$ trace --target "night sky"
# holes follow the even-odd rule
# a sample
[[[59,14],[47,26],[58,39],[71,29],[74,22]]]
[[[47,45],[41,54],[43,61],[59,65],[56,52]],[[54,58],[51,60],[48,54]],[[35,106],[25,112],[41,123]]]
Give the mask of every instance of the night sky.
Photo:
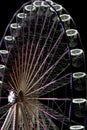
[[[86,61],[85,61],[87,65],[87,13],[86,15],[87,11],[87,8],[85,8],[86,2],[87,1],[83,1],[83,2],[79,0],[78,1],[74,0],[53,0],[56,2],[59,4],[60,4],[67,10],[74,20],[77,26],[77,28],[79,32],[81,37],[82,43],[86,56]],[[4,32],[7,25],[11,19],[13,15],[15,12],[16,11],[18,10],[23,3],[28,2],[25,0],[6,0],[8,1],[4,0],[0,0],[0,41],[2,37]]]

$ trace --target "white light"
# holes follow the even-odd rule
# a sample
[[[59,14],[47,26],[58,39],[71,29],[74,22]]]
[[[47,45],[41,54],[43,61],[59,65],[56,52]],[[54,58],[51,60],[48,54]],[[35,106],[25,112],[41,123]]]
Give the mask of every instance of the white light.
[[[34,7],[38,7],[42,6],[42,3],[44,2],[40,1],[36,0],[38,1],[34,1],[33,3]]]
[[[5,40],[8,41],[12,41],[16,39],[12,36],[5,36]]]
[[[73,103],[76,103],[77,104],[86,102],[86,99],[82,98],[75,98],[77,99],[73,99]]]
[[[51,5],[53,5],[53,1],[49,0],[46,0],[46,2],[47,2]]]
[[[10,91],[8,98],[8,102],[10,103],[14,103],[15,101],[15,95],[13,91]]]
[[[30,5],[26,5],[24,8],[25,10],[30,12],[31,11],[35,11],[36,9],[34,6]]]
[[[70,126],[70,130],[80,130],[84,129],[84,126],[80,125],[73,125],[75,126]]]
[[[19,13],[18,12],[17,17],[22,19],[27,17],[27,14],[23,13]]]
[[[50,5],[44,1],[42,3],[43,8],[44,7],[49,7]]]
[[[0,69],[4,69],[5,67],[5,65],[0,64]]]
[[[2,83],[4,82],[0,81],[0,85],[2,85]]]
[[[77,73],[73,73],[73,78],[77,78],[76,79],[82,78],[86,76],[86,73],[82,72],[75,72]]]
[[[76,36],[78,33],[79,32],[75,29],[70,29],[66,30],[66,32],[67,36]]]
[[[17,29],[22,27],[17,23],[13,23],[9,26],[12,27],[10,28]]]
[[[72,56],[77,56],[83,54],[83,50],[81,49],[73,49],[70,51]]]
[[[71,16],[67,14],[64,14],[60,15],[61,20],[64,22],[69,21],[71,18]]]
[[[51,6],[50,10],[54,12],[56,10],[58,13],[58,11],[62,11],[63,7],[61,5],[57,4],[56,4],[52,6],[55,8],[53,9]],[[54,10],[54,9],[55,9],[55,10]]]
[[[0,53],[3,54],[8,54],[8,50],[0,50]]]

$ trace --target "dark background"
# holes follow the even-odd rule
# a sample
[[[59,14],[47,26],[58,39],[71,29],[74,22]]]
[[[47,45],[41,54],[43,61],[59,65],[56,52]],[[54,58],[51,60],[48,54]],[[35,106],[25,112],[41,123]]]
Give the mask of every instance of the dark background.
[[[87,67],[87,7],[85,7],[86,5],[86,1],[82,0],[84,1],[80,0],[53,0],[56,2],[59,4],[60,4],[67,10],[74,20],[77,26],[78,31],[79,31],[82,41],[83,46],[85,53],[86,57],[86,61],[85,62]],[[2,37],[7,25],[11,19],[13,15],[19,8],[23,3],[28,2],[25,0],[0,0],[0,41]]]
[[[79,32],[81,37],[84,50],[86,54],[86,64],[87,62],[87,51],[86,53],[87,49],[87,12],[86,14],[87,10],[87,7],[85,7],[86,5],[86,1],[82,0],[84,1],[80,0],[82,1],[78,0],[53,0],[59,4],[61,4],[70,14],[74,20],[77,26],[77,28]],[[18,10],[21,5],[26,2],[28,1],[25,0],[0,0],[0,41],[2,37],[6,27],[8,23],[12,17],[16,10]]]

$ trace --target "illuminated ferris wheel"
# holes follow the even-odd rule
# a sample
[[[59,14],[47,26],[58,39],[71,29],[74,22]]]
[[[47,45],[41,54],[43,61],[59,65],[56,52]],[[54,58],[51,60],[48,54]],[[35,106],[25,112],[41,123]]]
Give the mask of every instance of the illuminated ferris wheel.
[[[0,101],[0,129],[3,130],[85,130],[86,128],[87,103],[86,96],[86,75],[85,58],[84,51],[82,48],[80,36],[78,31],[72,18],[65,9],[62,5],[56,3],[50,0],[33,0],[35,1],[30,1],[22,5],[20,9],[13,15],[13,17],[9,23],[1,40],[0,45],[0,94],[1,92]]]

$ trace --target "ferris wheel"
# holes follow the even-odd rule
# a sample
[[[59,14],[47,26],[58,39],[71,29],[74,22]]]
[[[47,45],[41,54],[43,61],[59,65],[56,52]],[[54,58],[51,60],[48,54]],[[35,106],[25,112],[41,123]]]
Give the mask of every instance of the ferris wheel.
[[[86,126],[87,120],[86,122],[87,108],[87,102],[86,91],[87,93],[86,75],[85,56],[80,37],[80,35],[72,18],[67,11],[63,6],[50,0],[33,0],[35,1],[30,1],[22,5],[18,11],[14,14],[5,31],[0,43],[0,104],[0,129],[3,130],[86,130]]]

